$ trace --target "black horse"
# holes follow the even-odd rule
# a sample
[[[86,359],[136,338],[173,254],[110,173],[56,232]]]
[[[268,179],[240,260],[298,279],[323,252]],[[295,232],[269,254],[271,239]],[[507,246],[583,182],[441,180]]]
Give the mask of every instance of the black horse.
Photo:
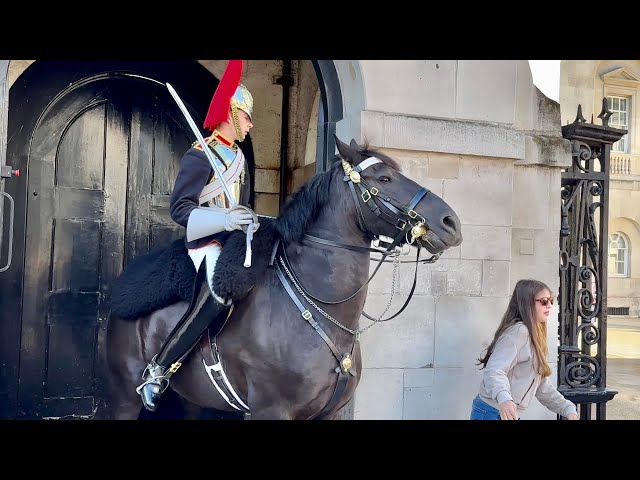
[[[460,222],[455,212],[440,197],[401,174],[395,160],[353,141],[348,146],[336,138],[339,155],[329,171],[315,175],[287,203],[277,219],[264,219],[253,240],[253,262],[250,268],[243,268],[245,235],[239,231],[225,243],[213,281],[235,302],[224,328],[206,333],[171,379],[170,388],[193,404],[222,411],[250,413],[251,419],[330,419],[352,398],[362,371],[359,343],[359,323],[366,297],[370,266],[371,242],[379,236],[395,239],[388,246],[388,253],[408,242],[435,254],[460,244],[462,239]],[[186,310],[189,290],[196,273],[181,242],[173,244],[180,257],[158,262],[146,288],[160,292],[159,282],[169,282],[162,269],[184,270],[181,280],[171,279],[172,296],[166,293],[155,303],[147,303],[146,315],[118,315],[112,310],[108,325],[106,353],[112,382],[112,405],[116,419],[137,419],[142,402],[136,392],[143,370]],[[131,289],[120,287],[119,297],[140,295]]]

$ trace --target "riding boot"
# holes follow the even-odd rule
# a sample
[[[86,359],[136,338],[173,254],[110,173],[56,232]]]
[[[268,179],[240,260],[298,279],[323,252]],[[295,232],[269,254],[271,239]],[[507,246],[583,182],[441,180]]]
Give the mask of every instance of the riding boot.
[[[170,334],[159,352],[148,365],[143,373],[144,382],[135,390],[140,394],[144,407],[151,412],[156,411],[160,397],[169,385],[169,379],[179,368],[182,362],[197,343],[203,333],[212,321],[225,320],[231,306],[231,302],[224,304],[217,300],[211,293],[206,277],[206,270],[205,261],[203,261],[198,271],[190,304],[187,310]]]

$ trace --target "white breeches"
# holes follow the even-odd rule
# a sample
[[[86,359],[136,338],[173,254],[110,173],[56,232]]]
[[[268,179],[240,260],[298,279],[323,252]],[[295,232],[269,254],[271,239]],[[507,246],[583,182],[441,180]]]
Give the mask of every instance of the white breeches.
[[[212,243],[212,244],[196,249],[188,249],[188,253],[195,266],[196,271],[198,270],[204,258],[206,262],[206,274],[209,288],[213,296],[219,301],[225,305],[226,301],[215,294],[212,284],[212,280],[218,258],[221,252],[222,248],[218,243]]]

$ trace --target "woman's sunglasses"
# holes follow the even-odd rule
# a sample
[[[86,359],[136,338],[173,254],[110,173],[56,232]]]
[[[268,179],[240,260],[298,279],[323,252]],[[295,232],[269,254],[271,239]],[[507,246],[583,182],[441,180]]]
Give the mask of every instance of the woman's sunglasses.
[[[542,298],[536,299],[534,300],[541,303],[541,305],[546,307],[548,304],[553,305],[554,303],[554,298],[552,297],[544,297],[546,298]]]

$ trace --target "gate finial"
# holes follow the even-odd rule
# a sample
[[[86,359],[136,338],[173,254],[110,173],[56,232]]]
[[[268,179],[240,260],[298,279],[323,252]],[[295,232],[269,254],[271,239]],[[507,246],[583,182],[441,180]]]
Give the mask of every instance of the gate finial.
[[[602,119],[602,123],[604,127],[609,126],[609,120],[613,113],[609,110],[608,105],[608,101],[606,97],[603,98],[602,110],[598,117]]]
[[[574,123],[579,122],[586,123],[586,120],[583,115],[582,112],[581,104],[578,105],[576,120],[575,118]]]

